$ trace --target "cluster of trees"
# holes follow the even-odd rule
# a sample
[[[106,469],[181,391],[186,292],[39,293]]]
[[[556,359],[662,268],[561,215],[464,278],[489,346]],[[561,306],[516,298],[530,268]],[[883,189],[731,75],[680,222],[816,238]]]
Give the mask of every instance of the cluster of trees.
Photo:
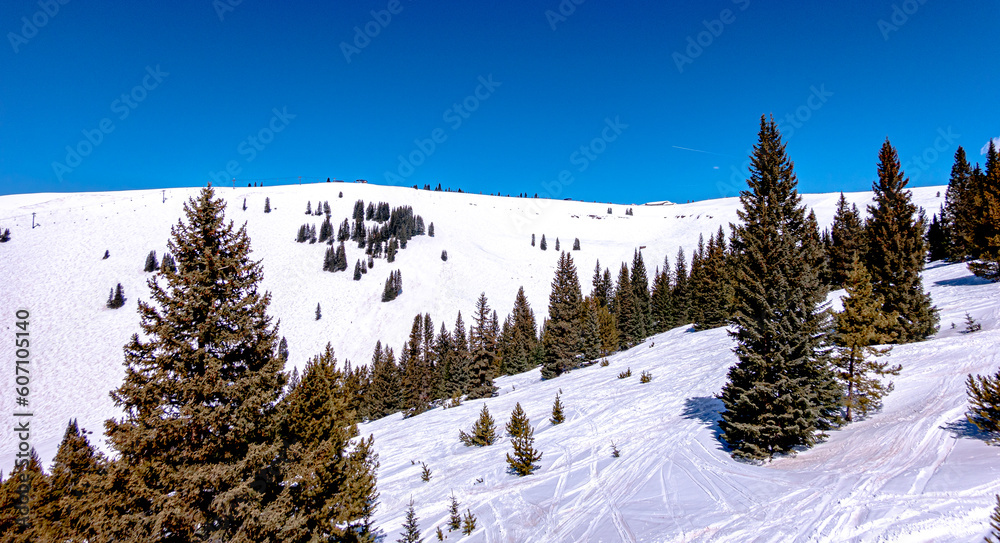
[[[392,301],[402,293],[402,286],[401,273],[400,269],[395,271],[391,272],[385,283],[381,302]],[[360,280],[360,273],[357,267],[355,271],[356,280]],[[358,261],[358,265],[360,265],[360,261]]]
[[[116,287],[111,290],[105,306],[111,309],[116,309],[121,307],[125,304],[125,299],[121,283],[118,283]]]
[[[0,233],[0,243],[5,243],[11,240],[11,236],[9,228],[1,230]]]
[[[331,348],[309,361],[303,374],[288,385],[276,327],[267,313],[271,295],[258,290],[262,274],[260,263],[250,260],[250,242],[245,231],[224,222],[224,204],[209,187],[185,206],[187,222],[175,225],[169,245],[178,262],[178,273],[157,275],[149,281],[151,303],[139,302],[142,336],[135,334],[125,348],[125,379],[111,395],[123,416],[105,422],[106,437],[115,454],[113,461],[94,451],[84,431],[71,421],[52,465],[45,471],[36,457],[17,465],[0,487],[0,533],[13,540],[62,541],[374,541],[369,519],[377,504],[376,471],[378,463],[370,438],[360,440],[346,390],[353,373],[339,370]],[[13,504],[25,479],[32,487],[27,523],[18,522]]]

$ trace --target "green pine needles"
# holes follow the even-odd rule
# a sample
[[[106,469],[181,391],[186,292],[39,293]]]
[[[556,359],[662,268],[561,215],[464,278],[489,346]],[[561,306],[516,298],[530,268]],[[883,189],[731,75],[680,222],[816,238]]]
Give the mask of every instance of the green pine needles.
[[[512,413],[510,422],[506,425],[507,432],[511,437],[513,448],[513,456],[509,453],[505,456],[511,472],[519,476],[529,475],[539,468],[537,463],[543,455],[533,447],[534,442],[533,431],[528,418],[518,402]]]
[[[496,442],[497,438],[495,422],[493,418],[490,414],[486,405],[484,405],[470,435],[460,429],[460,441],[467,446],[489,446]]]
[[[550,419],[551,424],[555,425],[560,424],[565,421],[564,409],[559,394],[557,394],[555,398]]]

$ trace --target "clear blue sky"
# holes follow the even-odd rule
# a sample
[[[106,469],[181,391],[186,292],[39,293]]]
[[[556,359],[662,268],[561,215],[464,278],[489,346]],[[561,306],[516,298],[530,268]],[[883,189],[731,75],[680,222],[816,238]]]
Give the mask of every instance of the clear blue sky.
[[[2,0],[0,24],[0,194],[48,191],[86,191],[203,185],[211,179],[265,180],[269,185],[322,178],[449,186],[475,192],[558,193],[558,197],[626,203],[665,199],[682,201],[731,195],[744,186],[746,155],[755,141],[760,114],[774,114],[784,130],[803,192],[869,190],[879,147],[887,136],[898,149],[914,186],[946,183],[955,149],[964,145],[972,161],[984,161],[979,149],[1000,132],[998,37],[1000,3],[987,1],[765,2],[761,0],[716,0],[693,2],[612,2],[588,0],[435,3],[404,0],[358,2],[229,0],[180,0],[173,2],[85,2],[81,0]]]

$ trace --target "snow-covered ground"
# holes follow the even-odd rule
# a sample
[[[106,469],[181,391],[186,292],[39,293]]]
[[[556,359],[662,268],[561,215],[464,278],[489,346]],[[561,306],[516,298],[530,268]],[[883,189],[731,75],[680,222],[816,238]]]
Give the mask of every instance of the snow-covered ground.
[[[816,448],[760,466],[733,461],[717,439],[718,393],[734,360],[731,341],[722,329],[694,333],[682,328],[653,337],[638,347],[610,358],[610,367],[594,366],[542,383],[537,371],[499,380],[501,395],[486,401],[499,424],[505,423],[515,402],[521,402],[536,429],[536,445],[543,453],[539,472],[521,479],[504,472],[508,439],[481,450],[461,446],[457,430],[471,427],[483,400],[401,421],[398,415],[360,426],[362,434],[374,434],[382,465],[378,476],[382,500],[374,521],[394,540],[411,496],[426,534],[445,521],[450,492],[479,517],[479,529],[467,541],[967,541],[981,538],[1000,480],[1000,448],[989,446],[964,420],[966,374],[996,372],[1000,314],[1000,286],[977,281],[962,265],[932,265],[924,280],[942,314],[942,331],[929,342],[896,347],[891,357],[905,367],[882,411],[836,432]],[[517,288],[522,285],[537,316],[544,316],[557,257],[555,238],[567,250],[578,236],[583,250],[572,253],[586,292],[597,258],[614,272],[641,245],[649,273],[683,246],[689,259],[698,239],[736,220],[737,198],[662,206],[641,206],[494,197],[371,185],[325,184],[256,188],[219,188],[217,194],[228,201],[227,217],[247,226],[256,258],[264,262],[264,288],[274,294],[270,310],[290,344],[290,362],[300,366],[329,340],[342,360],[366,363],[377,338],[399,350],[418,311],[451,328],[460,309],[468,325],[477,296],[484,291],[502,318],[510,311]],[[122,345],[139,329],[135,301],[149,298],[142,266],[150,249],[161,255],[184,202],[199,189],[167,189],[131,192],[0,196],[0,228],[10,228],[13,240],[0,246],[2,333],[13,338],[15,309],[31,310],[33,443],[46,461],[51,460],[69,417],[100,435],[104,418],[118,415],[107,393],[123,378]],[[320,217],[304,215],[306,201],[329,200],[334,226],[347,217],[358,199],[413,207],[437,233],[415,238],[392,265],[382,260],[358,283],[347,273],[331,274],[320,271],[324,246],[292,242],[300,223],[320,224]],[[0,424],[13,425],[13,341],[0,341],[3,408]],[[803,195],[823,226],[831,224],[838,194]],[[391,303],[379,302],[385,278],[394,269],[402,270],[404,293]],[[938,210],[944,187],[914,188],[914,201],[931,212]],[[547,420],[553,398],[561,388],[568,421],[554,428]],[[129,300],[121,310],[104,308],[109,290],[120,281]],[[11,433],[0,434],[0,466],[10,467],[16,445]],[[961,335],[966,310],[983,323],[983,332]],[[549,251],[530,246],[531,234],[546,235]],[[431,482],[420,481],[421,461],[434,471]],[[871,193],[846,195],[864,209]],[[361,249],[347,246],[349,264],[361,256]],[[639,384],[642,370],[652,371],[652,383]],[[620,459],[610,457],[612,440],[623,451]],[[616,375],[629,366],[634,376],[620,381]],[[323,320],[314,321],[316,302],[322,303]],[[265,196],[270,197],[273,213],[263,214]]]

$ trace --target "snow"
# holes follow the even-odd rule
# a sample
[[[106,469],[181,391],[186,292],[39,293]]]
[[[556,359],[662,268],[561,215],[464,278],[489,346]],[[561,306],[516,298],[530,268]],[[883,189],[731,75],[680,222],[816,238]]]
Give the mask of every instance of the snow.
[[[718,394],[735,359],[724,328],[695,333],[680,327],[609,358],[610,367],[593,366],[541,383],[538,370],[498,380],[501,395],[401,421],[399,414],[359,426],[363,435],[373,434],[380,459],[378,524],[394,541],[412,496],[424,534],[445,523],[451,492],[478,517],[479,528],[467,541],[966,541],[982,538],[1000,481],[1000,448],[990,446],[966,421],[965,376],[996,372],[1000,287],[972,277],[964,266],[934,263],[923,277],[941,314],[941,331],[928,342],[895,347],[890,358],[904,367],[882,410],[839,431],[812,449],[762,465],[733,461],[718,439]],[[510,310],[520,285],[540,320],[545,313],[558,253],[553,250],[556,236],[566,250],[578,236],[582,250],[572,253],[586,292],[597,258],[614,272],[641,246],[649,274],[682,246],[689,259],[699,239],[736,220],[737,198],[661,206],[634,206],[634,216],[625,216],[626,205],[444,193],[367,184],[324,184],[216,190],[228,202],[227,217],[247,226],[255,258],[263,260],[264,288],[273,294],[270,312],[289,342],[290,363],[300,366],[330,340],[341,362],[367,363],[377,338],[399,351],[416,313],[429,311],[436,325],[452,327],[459,309],[468,326],[477,296],[483,291],[502,319]],[[75,417],[99,439],[105,418],[120,415],[107,393],[122,383],[122,347],[139,328],[136,301],[150,298],[142,266],[150,249],[160,257],[185,201],[199,188],[99,193],[14,195],[0,197],[0,227],[11,229],[12,241],[0,246],[2,334],[13,337],[13,310],[30,309],[32,347],[31,444],[50,462],[69,419]],[[348,273],[322,273],[323,246],[293,243],[299,224],[319,224],[321,217],[304,215],[306,201],[329,200],[335,225],[349,215],[356,199],[412,206],[437,233],[412,239],[393,265],[381,260],[357,283]],[[458,440],[458,430],[471,428],[484,400],[501,428],[519,401],[535,427],[536,447],[543,453],[539,471],[523,479],[506,473],[507,437],[487,448],[466,448]],[[12,428],[13,341],[0,341],[0,372],[7,375],[0,423]],[[823,227],[831,224],[839,193],[803,195]],[[404,293],[392,303],[379,302],[385,279],[395,268],[402,271]],[[943,187],[913,188],[914,201],[932,214],[942,202]],[[0,436],[0,466],[9,469],[18,442],[8,431]],[[548,423],[552,400],[561,388],[568,421],[556,427]],[[121,281],[128,299],[122,310],[105,309],[108,290]],[[966,311],[983,324],[982,332],[962,334]],[[549,251],[530,246],[531,234],[546,235]],[[863,211],[872,193],[847,194]],[[421,461],[433,471],[431,482],[420,481]],[[349,264],[361,256],[361,249],[347,245]],[[642,370],[653,373],[652,383],[639,384]],[[315,303],[322,303],[323,320],[314,321]],[[273,213],[263,214],[264,197],[270,197]],[[623,452],[620,458],[611,458],[611,441]],[[630,366],[633,377],[619,380],[617,374]]]

